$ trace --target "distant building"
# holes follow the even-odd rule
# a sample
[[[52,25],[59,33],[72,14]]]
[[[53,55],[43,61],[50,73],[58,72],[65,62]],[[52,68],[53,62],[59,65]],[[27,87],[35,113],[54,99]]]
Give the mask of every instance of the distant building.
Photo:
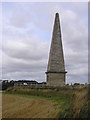
[[[19,81],[15,81],[14,83],[14,87],[42,87],[46,86],[46,82],[39,83],[36,81],[29,81],[25,80],[21,80]]]
[[[14,83],[14,87],[27,86],[35,85],[39,82],[35,81],[31,81],[27,80],[29,81],[25,80],[18,80],[20,81],[15,81]]]

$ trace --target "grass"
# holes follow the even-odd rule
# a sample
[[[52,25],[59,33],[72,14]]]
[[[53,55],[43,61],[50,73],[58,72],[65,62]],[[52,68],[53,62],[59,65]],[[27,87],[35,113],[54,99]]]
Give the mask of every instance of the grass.
[[[3,97],[3,118],[17,118],[15,117],[20,118],[44,118],[51,117],[49,118],[57,117],[57,112],[59,112],[59,109],[55,109],[54,105],[52,104],[54,103],[49,100],[36,97],[34,97],[30,96],[30,97],[18,95],[6,94],[4,92],[2,99]]]
[[[87,118],[88,116],[88,92],[87,94],[88,90],[86,86],[82,87],[84,88],[78,87],[75,86],[74,88],[70,87],[72,86],[68,87],[67,86],[62,88],[44,89],[35,89],[13,88],[9,88],[7,91],[3,92],[3,98],[2,96],[3,102],[3,118],[12,117],[23,118],[21,117],[28,118],[48,118],[82,118]]]

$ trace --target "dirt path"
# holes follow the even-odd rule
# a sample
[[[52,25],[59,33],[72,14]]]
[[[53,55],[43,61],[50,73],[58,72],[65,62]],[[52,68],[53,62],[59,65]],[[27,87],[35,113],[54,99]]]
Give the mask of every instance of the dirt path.
[[[43,98],[39,99],[25,97],[14,95],[7,94],[3,94],[2,97],[2,114],[3,118],[55,118],[57,115],[59,111],[59,109],[56,109],[54,104],[52,101],[45,99],[41,99]]]

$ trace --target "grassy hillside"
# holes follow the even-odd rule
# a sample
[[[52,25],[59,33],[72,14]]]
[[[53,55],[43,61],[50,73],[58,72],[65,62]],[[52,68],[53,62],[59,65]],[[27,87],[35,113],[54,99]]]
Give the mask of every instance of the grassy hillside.
[[[88,116],[88,87],[84,86],[85,87],[73,87],[69,86],[71,87],[54,88],[50,89],[32,89],[20,88],[14,89],[16,88],[11,88],[4,92],[3,95],[2,100],[3,98],[3,118],[12,117],[14,117],[14,119],[17,115],[17,118],[87,118]]]
[[[33,97],[27,98],[29,97],[23,97],[16,95],[12,96],[14,95],[4,94],[3,97],[3,118],[6,118],[4,117],[9,118],[32,118],[30,117],[35,118],[40,118],[55,117],[57,116],[57,112],[59,112],[59,109],[55,110],[53,104],[53,103],[48,100],[40,99],[37,98],[37,99]]]

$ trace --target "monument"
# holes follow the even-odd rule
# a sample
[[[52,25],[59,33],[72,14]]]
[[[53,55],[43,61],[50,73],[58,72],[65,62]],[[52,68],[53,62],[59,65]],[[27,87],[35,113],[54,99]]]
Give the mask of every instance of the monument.
[[[65,68],[64,60],[63,49],[62,42],[61,31],[59,18],[59,14],[57,13],[56,12],[54,25],[53,32],[51,46],[50,50],[49,57],[48,65],[46,74],[47,78],[47,85],[50,86],[64,86],[65,82],[66,73]]]

